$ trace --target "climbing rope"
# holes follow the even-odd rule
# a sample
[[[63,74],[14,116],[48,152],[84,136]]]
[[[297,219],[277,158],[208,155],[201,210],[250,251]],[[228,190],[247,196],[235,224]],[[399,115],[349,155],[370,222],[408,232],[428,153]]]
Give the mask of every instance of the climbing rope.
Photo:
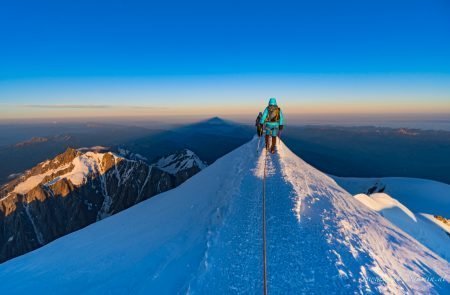
[[[266,147],[265,150],[264,170],[263,183],[263,198],[262,203],[263,201],[262,212],[262,219],[263,225],[262,223],[263,245],[263,295],[267,295],[267,269],[266,248],[266,219],[265,215],[266,208],[265,208],[266,186],[266,177],[267,155],[268,151]]]

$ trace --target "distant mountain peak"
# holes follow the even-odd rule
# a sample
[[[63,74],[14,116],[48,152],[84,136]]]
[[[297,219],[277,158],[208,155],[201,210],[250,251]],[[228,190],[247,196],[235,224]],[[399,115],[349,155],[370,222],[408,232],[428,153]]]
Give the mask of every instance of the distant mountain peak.
[[[295,155],[281,141],[276,155],[268,155],[258,150],[258,140],[253,140],[221,158],[181,186],[162,195],[48,245],[41,249],[5,263],[0,268],[0,292],[22,293],[69,290],[80,290],[86,293],[106,292],[120,287],[119,292],[131,289],[143,294],[159,292],[180,293],[258,293],[262,291],[263,260],[268,263],[267,287],[275,293],[362,293],[385,294],[421,293],[426,294],[449,293],[449,262],[351,195],[325,174],[311,166]],[[263,213],[266,217],[267,258],[263,256]],[[181,157],[182,161],[195,156],[185,150],[166,158]],[[5,243],[17,241],[14,231],[5,235]],[[382,195],[380,201],[387,201],[387,208],[391,210],[392,200]],[[133,174],[131,179],[139,179],[140,174]],[[117,176],[113,173],[109,176],[113,179]],[[40,211],[32,211],[32,217]],[[108,187],[109,194],[115,192]],[[410,214],[404,217],[410,221]]]
[[[15,143],[15,147],[22,147],[38,143],[41,143],[46,142],[50,139],[46,137],[32,137],[31,139],[17,143],[16,145]]]
[[[59,164],[63,164],[71,162],[74,159],[82,153],[71,147],[68,147],[65,151],[65,152],[57,156],[51,163]]]
[[[20,142],[15,144],[14,147],[19,147],[17,148],[23,147],[50,142],[66,142],[72,139],[72,135],[62,134],[61,135],[57,135],[48,137],[32,137],[31,139]]]
[[[398,129],[397,128],[397,132],[402,135],[411,136],[417,136],[419,134],[418,130],[414,129],[402,128]]]
[[[202,161],[200,159],[195,153],[188,149],[183,149],[177,152],[160,158],[156,163],[156,167],[168,173],[172,174],[176,174],[182,171],[193,169],[203,170],[207,165]]]
[[[166,166],[151,165],[134,154],[128,154],[129,158],[107,151],[101,147],[75,149],[70,147],[54,158],[40,163],[9,182],[0,188],[0,262],[37,248],[59,237],[123,210],[155,195],[175,187],[203,169],[204,163],[191,151],[186,149],[166,157]]]

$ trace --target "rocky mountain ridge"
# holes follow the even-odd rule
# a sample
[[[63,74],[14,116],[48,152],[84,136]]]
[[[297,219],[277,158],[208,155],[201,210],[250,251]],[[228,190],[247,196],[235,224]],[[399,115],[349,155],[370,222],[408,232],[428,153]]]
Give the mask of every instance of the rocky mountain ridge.
[[[167,156],[175,161],[174,165],[178,165],[179,169],[169,171],[162,169],[156,164],[149,164],[144,161],[129,159],[111,152],[102,152],[85,149],[76,150],[69,147],[65,152],[50,160],[45,161],[25,172],[19,177],[11,181],[0,188],[0,263],[7,260],[35,249],[52,241],[57,238],[121,211],[155,195],[173,188],[177,186],[205,167],[195,154],[189,150]],[[185,163],[180,166],[176,162]]]

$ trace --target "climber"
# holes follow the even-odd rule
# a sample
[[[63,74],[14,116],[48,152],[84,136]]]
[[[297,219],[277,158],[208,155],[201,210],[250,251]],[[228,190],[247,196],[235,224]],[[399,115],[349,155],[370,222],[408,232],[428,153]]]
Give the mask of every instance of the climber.
[[[263,113],[259,112],[258,117],[257,116],[255,124],[258,137],[261,137],[263,133],[263,124],[260,123],[261,118]]]
[[[270,147],[271,154],[275,153],[276,145],[276,139],[279,134],[282,129],[283,131],[284,121],[283,114],[281,110],[278,106],[275,98],[270,98],[269,104],[264,111],[262,116],[260,120],[260,124],[265,124],[265,132],[266,130],[265,138],[266,148],[268,151]],[[271,139],[271,145],[270,142],[270,137]]]

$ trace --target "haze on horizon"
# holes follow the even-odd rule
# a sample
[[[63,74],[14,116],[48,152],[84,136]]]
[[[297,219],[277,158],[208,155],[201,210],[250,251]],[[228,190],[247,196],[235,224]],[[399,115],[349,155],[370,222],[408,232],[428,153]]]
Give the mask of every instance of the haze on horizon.
[[[70,120],[101,118],[178,118],[182,120],[218,116],[246,121],[264,107],[269,97],[276,97],[289,117],[343,119],[375,117],[388,118],[450,118],[450,5],[444,0],[418,1],[382,1],[350,1],[336,3],[332,1],[284,1],[275,3],[263,1],[191,2],[161,3],[133,1],[79,1],[71,3],[21,1],[5,4],[0,12],[1,35],[4,46],[0,46],[0,121],[37,120],[47,119]]]

